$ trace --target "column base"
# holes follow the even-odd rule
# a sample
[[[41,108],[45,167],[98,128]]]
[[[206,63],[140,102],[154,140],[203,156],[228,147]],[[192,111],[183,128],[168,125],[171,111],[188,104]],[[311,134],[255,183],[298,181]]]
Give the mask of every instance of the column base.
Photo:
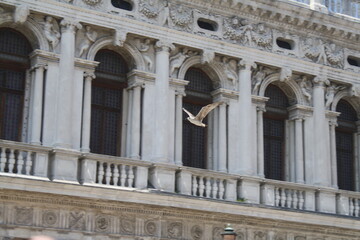
[[[155,166],[150,169],[149,174],[150,183],[152,184],[155,189],[171,192],[175,192],[175,169],[170,167],[162,166]]]
[[[78,160],[79,152],[72,151],[60,149],[54,149],[53,152],[50,157],[50,178],[51,180],[68,181],[73,181],[78,183]]]

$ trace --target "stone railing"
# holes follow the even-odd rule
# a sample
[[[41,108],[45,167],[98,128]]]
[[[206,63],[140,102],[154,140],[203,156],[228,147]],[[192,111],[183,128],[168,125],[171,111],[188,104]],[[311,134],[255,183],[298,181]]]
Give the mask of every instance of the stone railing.
[[[310,6],[323,6],[323,9],[327,9],[330,13],[334,13],[341,14],[349,16],[356,18],[360,18],[360,1],[358,0],[323,0],[322,4],[318,4],[316,0],[288,0],[291,1],[306,4]]]
[[[309,186],[305,185],[279,181],[273,180],[267,180],[261,184],[261,203],[267,205],[271,206],[289,208],[303,210],[307,210],[314,211],[316,208],[316,200],[315,198],[316,188]]]
[[[31,145],[29,144],[14,142],[10,141],[0,140],[0,174],[4,174],[9,175],[13,174],[27,176],[25,175],[43,177],[48,177],[48,159],[50,148]]]
[[[258,204],[262,204],[267,206],[300,210],[324,212],[355,217],[360,217],[360,193],[329,188],[317,187],[309,185],[236,175],[208,170],[176,166],[168,163],[176,177],[175,179],[157,179],[161,181],[175,181],[169,185],[174,184],[176,193],[202,198],[231,201],[237,201]],[[83,154],[77,151],[76,156],[79,161],[77,178],[80,184],[99,187],[123,189],[145,189],[154,187],[148,185],[148,181],[155,176],[150,174],[153,168],[158,166],[151,162],[96,154]],[[50,174],[48,170],[52,160],[51,156],[56,153],[56,149],[22,143],[0,140],[0,176],[20,177],[49,180]]]
[[[87,154],[80,157],[81,159],[81,171],[80,182],[83,184],[95,184],[103,186],[121,187],[142,189],[147,187],[148,177],[148,171],[151,163],[147,162],[134,160],[118,157],[107,156],[95,154]]]
[[[236,187],[237,185],[237,177],[227,174],[206,170],[198,169],[187,167],[183,167],[176,173],[176,192],[182,194],[214,199],[234,201],[237,199]]]

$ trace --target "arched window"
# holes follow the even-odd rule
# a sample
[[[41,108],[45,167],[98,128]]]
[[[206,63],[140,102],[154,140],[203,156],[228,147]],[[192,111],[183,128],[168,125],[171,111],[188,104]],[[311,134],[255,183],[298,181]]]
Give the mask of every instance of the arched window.
[[[0,139],[16,141],[21,141],[21,128],[23,120],[24,95],[25,89],[26,71],[29,67],[29,60],[28,56],[32,49],[27,39],[20,33],[14,30],[7,28],[0,28]]]
[[[274,85],[269,85],[265,92],[265,96],[269,98],[268,102],[266,104],[266,111],[264,114],[264,119],[263,123],[264,129],[264,173],[266,178],[270,179],[281,180],[285,179],[284,175],[285,169],[285,121],[287,118],[287,107],[289,106],[288,99],[281,89]]]
[[[337,106],[336,111],[341,113],[338,118],[338,126],[336,129],[336,141],[337,163],[337,168],[338,186],[340,189],[353,191],[355,188],[354,148],[354,133],[356,133],[356,126],[357,116],[356,112],[353,108],[348,102],[344,100],[340,100]]]
[[[121,134],[122,114],[122,98],[123,90],[127,85],[126,73],[128,72],[127,64],[122,56],[110,50],[100,50],[94,59],[100,63],[95,72],[96,78],[92,85],[92,96],[91,119],[91,127],[90,146],[91,152],[96,153],[116,156],[120,155]]]
[[[206,168],[207,148],[207,128],[198,127],[190,123],[186,118],[188,117],[186,113],[183,113],[183,165],[192,167],[201,168]],[[183,107],[195,115],[200,111],[202,107],[213,102],[210,94],[213,90],[212,83],[209,77],[201,70],[197,68],[191,68],[186,72],[185,79],[190,83],[185,87],[186,96],[183,100]],[[205,118],[203,123],[207,124],[207,120]]]

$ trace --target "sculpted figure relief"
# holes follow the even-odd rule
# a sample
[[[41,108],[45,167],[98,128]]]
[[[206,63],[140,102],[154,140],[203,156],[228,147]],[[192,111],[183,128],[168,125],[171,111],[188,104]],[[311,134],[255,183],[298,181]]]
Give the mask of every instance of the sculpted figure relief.
[[[299,80],[299,85],[303,94],[308,101],[310,102],[312,97],[311,92],[312,88],[312,84],[311,81],[307,81],[307,77],[306,76],[302,76]]]
[[[257,95],[263,80],[264,80],[266,76],[270,73],[270,70],[266,68],[263,66],[259,65],[259,67],[253,73],[252,79],[253,89],[252,93],[253,95]]]
[[[221,61],[222,67],[223,65],[224,72],[226,76],[228,81],[230,82],[233,89],[233,90],[237,90],[238,75],[237,74],[237,61],[233,59],[230,59],[226,57],[222,57]]]
[[[255,44],[260,47],[270,50],[272,47],[272,34],[271,29],[266,27],[264,24],[261,23],[257,25],[257,26],[252,32],[252,39]]]
[[[58,32],[58,28],[56,21],[50,16],[48,16],[45,18],[44,31],[45,36],[51,45],[53,50],[55,49],[59,42],[60,36],[61,36],[59,30]],[[56,25],[57,27],[55,27]]]
[[[85,31],[85,38],[84,36],[83,40],[80,45],[79,56],[79,57],[83,57],[82,56],[96,40],[97,36],[97,32],[93,30],[92,30],[90,26],[86,26]]]
[[[30,13],[29,7],[26,5],[24,4],[17,7],[16,8],[14,14],[14,22],[20,24],[25,23]]]
[[[186,48],[182,48],[179,52],[174,55],[170,57],[170,72],[169,72],[171,77],[176,77],[178,69],[180,68],[183,63],[187,58],[199,54]]]
[[[157,5],[158,5],[156,0],[141,0],[139,4],[139,12],[140,12],[146,16],[148,18],[156,18],[159,14],[159,9]]]
[[[135,39],[135,44],[137,48],[142,54],[142,55],[147,67],[147,70],[151,72],[154,71],[154,57],[155,51],[153,46],[151,43],[151,39],[145,39],[143,40],[139,39]]]
[[[333,43],[325,45],[325,48],[324,48],[327,59],[328,62],[332,65],[339,67],[343,67],[343,61],[344,55],[342,50],[341,49],[339,50],[336,49],[336,45]]]
[[[236,17],[234,17],[230,19],[226,19],[224,22],[224,38],[227,39],[238,42],[242,44],[250,44],[252,39],[251,34],[252,29],[253,31],[253,26],[249,24],[249,22],[248,21],[244,19],[240,19]]]
[[[346,87],[342,86],[339,86],[335,84],[331,84],[328,88],[327,86],[325,97],[326,102],[325,105],[326,109],[330,109],[330,107],[332,103],[337,92],[344,89]]]

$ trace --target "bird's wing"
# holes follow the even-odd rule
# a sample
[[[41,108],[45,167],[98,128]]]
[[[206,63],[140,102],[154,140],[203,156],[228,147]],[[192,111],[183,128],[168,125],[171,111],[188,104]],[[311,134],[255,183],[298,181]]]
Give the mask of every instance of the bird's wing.
[[[182,108],[188,115],[190,118],[195,118],[195,116],[184,108]]]
[[[196,119],[200,121],[201,121],[207,116],[210,111],[211,111],[219,105],[223,103],[224,102],[215,102],[217,103],[213,103],[203,107],[200,111],[195,118]]]

